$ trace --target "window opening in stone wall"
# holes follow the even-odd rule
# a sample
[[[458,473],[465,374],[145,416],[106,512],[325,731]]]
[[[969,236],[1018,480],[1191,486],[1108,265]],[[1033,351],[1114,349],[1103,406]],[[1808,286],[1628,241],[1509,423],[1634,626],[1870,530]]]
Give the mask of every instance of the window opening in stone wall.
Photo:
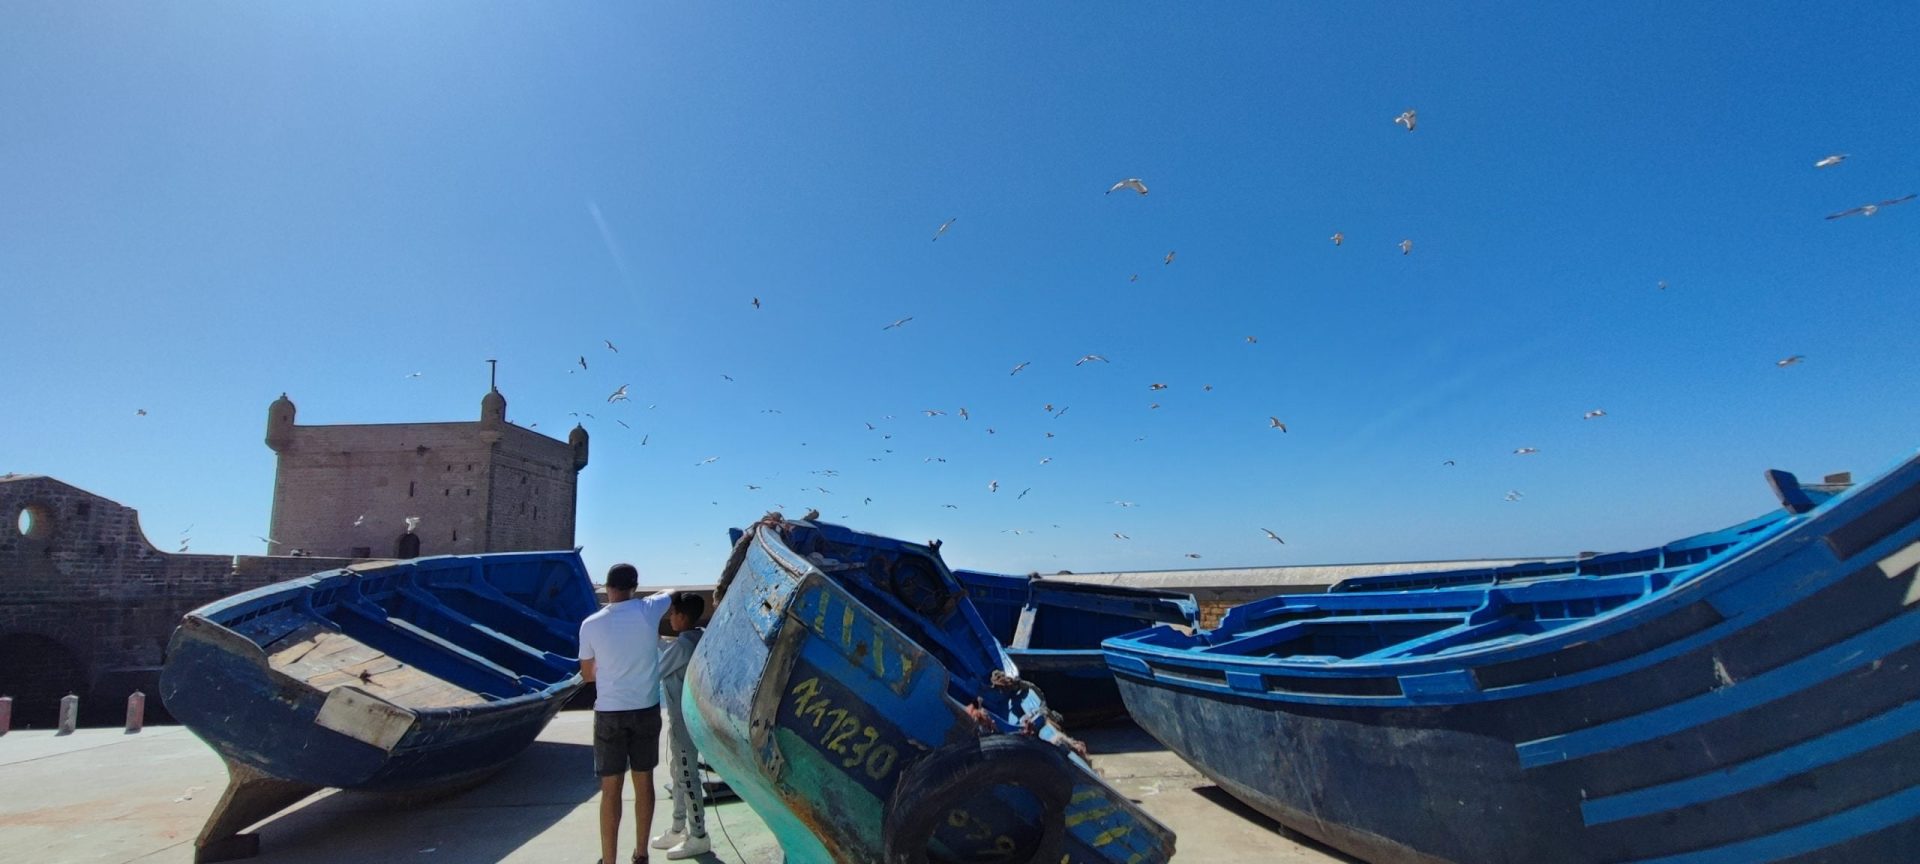
[[[85,518],[90,516],[90,502],[85,501],[81,501],[76,503],[76,516],[80,518]]]
[[[473,464],[469,462],[466,466],[466,471],[471,472],[473,469]]]
[[[532,517],[534,521],[538,520],[539,513],[537,505],[533,507]]]
[[[371,558],[371,547],[363,546],[358,546],[352,548],[352,557],[359,558]]]
[[[445,469],[445,473],[451,473],[451,464],[447,464]]]
[[[408,494],[410,498],[415,497],[415,482],[410,481]]]
[[[420,538],[412,532],[408,532],[400,536],[396,544],[396,557],[404,559],[417,558],[420,554]]]
[[[443,497],[450,497],[450,488],[446,488],[448,489],[443,490]]]
[[[466,488],[463,494],[467,497],[470,497],[472,492],[472,488]]]
[[[458,542],[458,533],[457,528],[451,532],[451,538],[453,542]]]
[[[51,516],[44,507],[37,505],[26,505],[18,514],[15,521],[15,527],[22,536],[34,539],[44,538],[51,530]]]

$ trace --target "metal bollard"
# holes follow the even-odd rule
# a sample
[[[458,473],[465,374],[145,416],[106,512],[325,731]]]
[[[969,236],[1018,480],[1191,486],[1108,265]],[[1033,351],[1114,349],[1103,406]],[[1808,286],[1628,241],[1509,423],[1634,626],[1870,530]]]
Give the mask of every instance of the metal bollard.
[[[143,728],[146,697],[142,691],[137,690],[128,696],[125,720],[125,733],[131,734],[140,732]]]
[[[79,700],[77,695],[71,693],[61,698],[58,720],[58,735],[66,735],[74,733],[77,724],[77,717]]]
[[[0,735],[5,735],[10,729],[13,698],[9,696],[0,696]]]

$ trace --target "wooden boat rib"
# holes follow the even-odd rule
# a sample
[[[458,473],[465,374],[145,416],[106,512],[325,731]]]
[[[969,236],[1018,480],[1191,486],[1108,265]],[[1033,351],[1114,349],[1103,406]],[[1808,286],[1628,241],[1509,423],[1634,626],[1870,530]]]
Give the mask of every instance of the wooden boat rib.
[[[1920,844],[1920,634],[1920,582],[1920,457],[1844,493],[1771,472],[1783,509],[1739,526],[1648,550],[1471,575],[1413,574],[1346,582],[1330,594],[1271,598],[1233,609],[1217,630],[1187,635],[1161,628],[1107,641],[1107,655],[1132,714],[1141,725],[1241,799],[1298,830],[1373,862],[1728,862],[1901,860]]]
[[[913,544],[821,523],[783,520],[775,513],[738,536],[719,588],[715,612],[686,673],[689,730],[704,757],[762,818],[779,841],[789,864],[946,861],[1152,864],[1172,856],[1174,836],[1091,770],[1036,691],[1026,686],[933,546]]]
[[[1191,629],[1197,627],[1198,607],[1192,595],[1166,591],[1091,584],[956,569],[952,574],[964,587],[986,625],[1025,678],[1044,692],[1048,707],[1060,713],[1069,728],[1080,728],[1126,717],[1126,711],[1099,645],[1104,639],[1165,622]]]
[[[335,570],[242,593],[188,613],[173,636],[161,678],[161,695],[172,715],[221,754],[230,771],[229,787],[196,843],[196,861],[218,861],[255,854],[259,840],[237,832],[323,787],[359,789],[412,798],[443,794],[481,781],[525,748],[578,687],[577,635],[579,623],[597,607],[590,581],[576,553],[555,552],[436,557]]]

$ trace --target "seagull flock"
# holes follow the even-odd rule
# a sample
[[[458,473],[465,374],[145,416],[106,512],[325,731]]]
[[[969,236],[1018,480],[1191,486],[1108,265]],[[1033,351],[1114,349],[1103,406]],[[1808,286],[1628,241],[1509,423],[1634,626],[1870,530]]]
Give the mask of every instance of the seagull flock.
[[[1825,217],[1829,222],[1856,216],[1867,218],[1917,198],[1910,194],[1840,210]],[[1106,195],[1131,191],[1136,198],[1149,195],[1149,186],[1142,177],[1127,177],[1111,184]],[[965,422],[973,417],[967,407],[956,406],[952,415],[944,408],[924,408],[918,412],[927,419],[955,416]],[[1410,134],[1418,128],[1418,112],[1410,107],[1392,118],[1392,122]],[[632,404],[631,384],[621,384],[605,397],[607,405]],[[1814,169],[1831,169],[1849,160],[1849,153],[1833,153],[1813,162]],[[1113,362],[1102,353],[1085,353],[1073,361],[1074,368]],[[936,242],[948,236],[960,217],[948,217],[934,228],[931,239]],[[872,421],[861,421],[867,433],[878,433],[882,442],[891,443],[894,435]],[[883,332],[901,330],[916,319],[905,315],[879,327]],[[1267,416],[1267,430],[1288,433],[1289,426],[1278,414]],[[1056,420],[1067,413],[1068,406],[1045,403],[1043,412]],[[1016,377],[1035,364],[1030,358],[1012,364],[1007,375]],[[1782,369],[1804,363],[1805,355],[1793,354],[1775,362]],[[1511,454],[1518,457],[1540,456],[1541,449],[1531,446],[1513,447]],[[1608,418],[1607,410],[1595,408],[1579,415],[1583,422]],[[1287,543],[1277,532],[1260,526],[1259,535],[1281,546]],[[1415,244],[1410,236],[1395,243],[1402,256],[1410,256]],[[1333,247],[1343,247],[1349,237],[1341,230],[1335,230],[1328,239]],[[1146,384],[1148,392],[1157,393],[1171,389],[1170,383],[1152,380]],[[573,364],[584,374],[592,371],[586,354],[578,354]],[[829,489],[817,485],[798,488],[799,492],[833,495]],[[1002,485],[1000,479],[988,479],[985,494],[996,495]],[[748,491],[767,493],[767,479],[745,485]],[[1520,502],[1524,496],[1520,490],[1509,490],[1502,499],[1506,502]],[[1168,268],[1177,260],[1177,250],[1167,250],[1161,262]],[[921,460],[924,465],[946,464],[946,457],[934,455]],[[748,303],[754,311],[763,310],[763,298],[753,295]],[[895,451],[883,446],[881,454],[869,457],[869,461],[880,462]],[[715,454],[693,464],[695,468],[715,463],[721,458]],[[1131,541],[1130,533],[1115,530],[1110,534],[1116,541]],[[606,350],[617,355],[620,350],[611,339],[601,339]],[[1032,528],[1014,528],[1001,532],[1020,535],[1034,532]],[[1459,462],[1451,457],[1438,463],[1441,468],[1454,468]],[[1023,487],[1014,500],[1023,500],[1035,487]],[[812,473],[827,477],[838,476],[836,470],[824,469]],[[417,527],[419,517],[406,518],[408,531]],[[1244,336],[1246,345],[1259,345],[1257,335]],[[1114,501],[1123,510],[1137,506],[1131,501]],[[1038,459],[1041,467],[1054,462],[1051,455]],[[942,509],[960,510],[959,503],[943,503]],[[1658,291],[1668,291],[1669,284],[1663,280],[1657,282]],[[1202,559],[1199,552],[1185,552],[1186,559]],[[872,504],[873,496],[860,496],[863,506]],[[407,380],[423,377],[420,371],[406,375]],[[1053,431],[1044,431],[1046,441],[1057,437]],[[1162,407],[1159,402],[1148,403],[1148,411]],[[650,436],[643,433],[639,444],[645,447]],[[188,539],[182,531],[181,548],[185,551]],[[1128,280],[1137,283],[1140,274],[1134,272]],[[764,409],[761,414],[779,413],[778,409]],[[593,417],[585,412],[569,412],[576,416]],[[994,427],[984,427],[985,434],[995,434]],[[632,429],[624,420],[616,420],[623,428]],[[367,517],[363,515],[353,523],[360,526]],[[733,382],[731,375],[721,375],[725,381]],[[1203,391],[1211,392],[1214,386],[1206,384]],[[891,422],[892,414],[880,419]],[[1144,435],[1133,440],[1144,441]]]

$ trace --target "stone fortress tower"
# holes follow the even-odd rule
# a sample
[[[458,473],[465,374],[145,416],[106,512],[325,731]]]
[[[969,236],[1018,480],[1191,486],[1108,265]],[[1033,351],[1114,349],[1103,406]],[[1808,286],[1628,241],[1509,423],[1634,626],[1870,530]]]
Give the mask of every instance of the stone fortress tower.
[[[412,423],[305,426],[295,424],[296,408],[285,393],[270,405],[265,441],[278,456],[268,554],[362,558],[562,549],[573,548],[578,472],[588,464],[588,432],[577,425],[564,443],[506,421],[506,399],[495,387],[483,397],[478,422]]]

